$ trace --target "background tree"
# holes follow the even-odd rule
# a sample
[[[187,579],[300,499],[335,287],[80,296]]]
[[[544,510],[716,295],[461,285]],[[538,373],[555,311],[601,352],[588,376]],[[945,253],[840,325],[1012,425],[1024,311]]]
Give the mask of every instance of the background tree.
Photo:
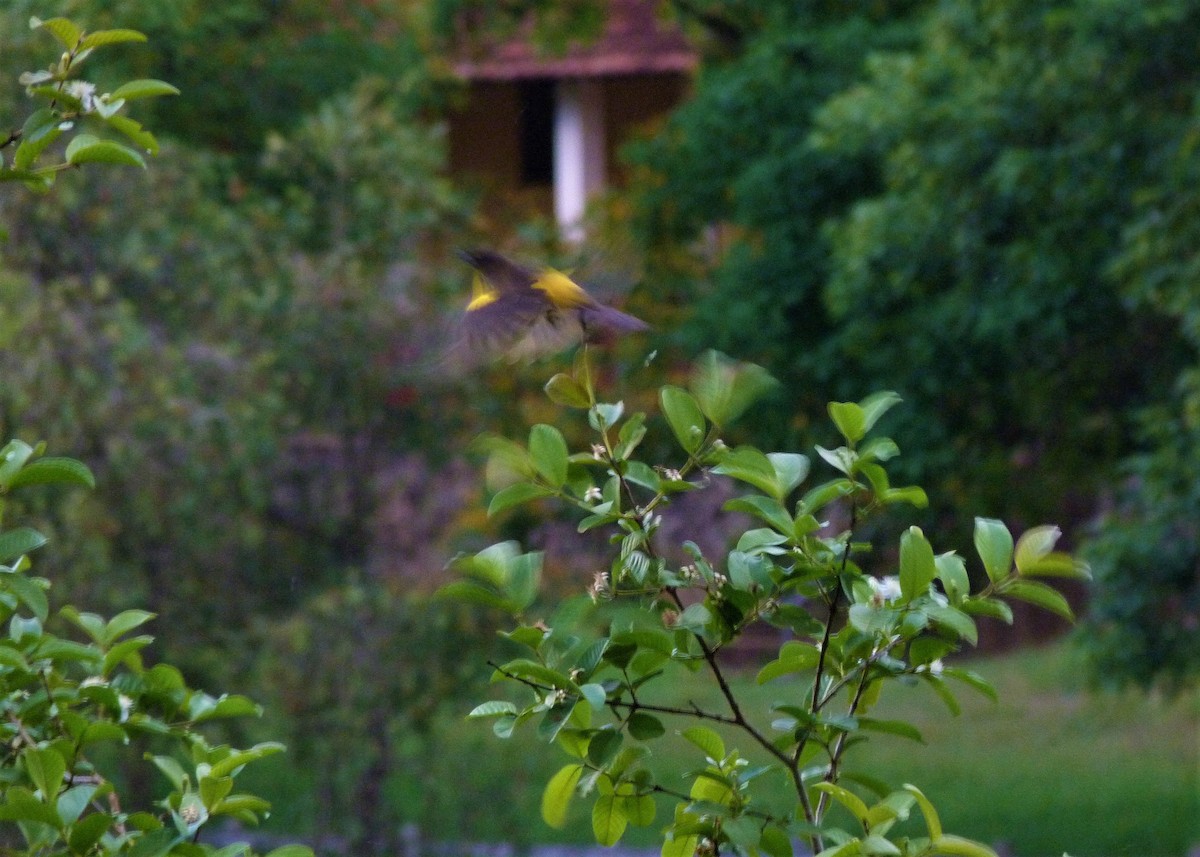
[[[702,70],[694,99],[674,116],[667,130],[632,154],[653,176],[642,193],[642,235],[664,260],[690,246],[715,222],[727,237],[709,263],[692,261],[678,287],[696,307],[688,336],[763,362],[791,386],[823,399],[877,386],[898,389],[910,404],[898,415],[897,440],[936,439],[909,465],[924,475],[953,460],[982,478],[943,486],[946,496],[1029,520],[1064,507],[1078,529],[1097,509],[1124,460],[1143,439],[1135,429],[1141,409],[1175,396],[1182,371],[1196,360],[1188,323],[1198,301],[1186,264],[1170,264],[1161,245],[1145,258],[1163,210],[1186,219],[1193,115],[1194,43],[1200,20],[1190,3],[1061,3],[1009,0],[980,6],[913,3],[880,20],[865,4],[854,14],[835,13],[822,3],[782,4],[747,27],[736,53]],[[1195,615],[1194,534],[1188,527],[1156,525],[1156,554],[1182,554],[1154,607]],[[1142,575],[1145,561],[1115,559],[1110,574],[1101,574],[1101,588]],[[1163,454],[1166,469],[1195,429],[1178,414]],[[1136,675],[1149,676],[1162,664],[1162,646],[1143,639]],[[1145,615],[1120,632],[1143,638],[1158,634]],[[1186,504],[1182,470],[1175,487],[1147,485]],[[1125,507],[1130,528],[1141,528],[1135,500]],[[777,420],[781,435],[803,433],[807,427]],[[697,295],[692,277],[700,271],[707,285]]]

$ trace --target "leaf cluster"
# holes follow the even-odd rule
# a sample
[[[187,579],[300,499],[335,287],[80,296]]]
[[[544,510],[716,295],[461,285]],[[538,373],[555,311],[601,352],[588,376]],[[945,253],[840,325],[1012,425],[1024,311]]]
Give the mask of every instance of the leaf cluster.
[[[0,759],[0,825],[18,831],[22,844],[7,853],[83,855],[249,855],[244,844],[219,849],[199,843],[204,826],[221,818],[254,825],[269,812],[269,803],[256,795],[235,791],[236,779],[247,765],[283,750],[282,744],[266,742],[242,749],[212,742],[204,733],[205,723],[260,714],[260,707],[242,695],[212,695],[188,686],[179,670],[166,662],[147,666],[143,654],[154,638],[137,631],[155,616],[145,610],[127,609],[108,619],[68,604],[51,614],[50,580],[32,575],[30,553],[47,543],[43,535],[30,527],[3,528],[3,513],[11,491],[37,485],[95,486],[90,469],[74,459],[43,456],[44,450],[15,440],[0,449],[0,623],[8,630],[0,641],[0,701],[4,752]],[[145,758],[165,776],[170,787],[153,808],[135,808],[122,804],[120,762],[133,747],[146,747]],[[305,857],[309,849],[288,847],[271,852],[274,857]],[[52,626],[63,623],[81,633],[75,637],[57,634]]]
[[[721,437],[728,424],[751,411],[775,382],[762,369],[709,352],[697,362],[687,388],[667,384],[658,394],[664,423],[677,444],[678,461],[651,466],[638,450],[652,425],[646,415],[597,398],[584,350],[571,373],[556,375],[545,387],[551,400],[584,413],[596,440],[588,451],[572,452],[557,426],[535,425],[526,444],[491,438],[489,473],[510,479],[491,499],[491,515],[525,503],[552,499],[578,510],[580,533],[599,528],[610,533],[611,565],[595,573],[586,599],[563,608],[553,620],[536,619],[539,558],[508,542],[453,562],[463,578],[442,592],[511,612],[520,623],[505,635],[520,654],[495,666],[493,678],[521,690],[523,700],[488,700],[470,714],[490,720],[501,738],[527,724],[571,758],[545,786],[541,812],[547,824],[562,825],[572,798],[589,797],[596,841],[611,846],[629,827],[654,823],[657,795],[675,801],[675,812],[665,825],[665,857],[721,853],[790,855],[794,838],[805,838],[820,855],[987,855],[990,848],[943,833],[933,804],[913,785],[891,786],[868,774],[842,770],[847,750],[876,732],[921,741],[922,735],[907,722],[877,719],[869,713],[887,683],[924,684],[957,714],[951,680],[994,697],[984,678],[943,661],[976,638],[979,616],[1013,621],[1008,599],[1026,600],[1070,619],[1069,604],[1043,578],[1088,576],[1087,566],[1056,549],[1057,527],[1035,527],[1016,539],[1000,520],[976,519],[975,547],[988,583],[972,593],[965,560],[953,552],[938,553],[917,526],[902,533],[894,560],[878,559],[873,545],[857,540],[863,522],[897,505],[925,506],[921,488],[892,485],[886,468],[900,449],[873,429],[900,397],[886,391],[856,402],[833,402],[827,410],[843,444],[815,450],[833,475],[812,485],[808,456],[726,444]],[[663,510],[681,493],[708,490],[722,475],[744,490],[723,506],[754,521],[724,556],[706,556],[692,540],[680,545],[689,561],[672,561],[660,533]],[[758,682],[778,685],[779,696],[768,713],[747,711],[727,681],[726,649],[761,624],[779,628],[788,638],[758,672]],[[673,723],[698,752],[685,789],[658,780],[647,760]],[[656,689],[689,687],[708,677],[726,704],[723,710],[661,704]],[[927,836],[896,836],[891,829],[916,807],[925,820]],[[828,810],[834,803],[849,812],[849,824]]]
[[[129,101],[179,93],[175,87],[161,80],[137,79],[125,82],[110,92],[98,93],[95,85],[79,75],[81,67],[96,51],[115,44],[146,41],[146,35],[131,29],[112,29],[87,32],[65,17],[44,20],[31,18],[30,27],[50,34],[64,50],[59,59],[44,69],[26,72],[19,79],[29,96],[43,105],[28,117],[20,130],[12,132],[0,144],[0,150],[16,144],[9,164],[0,159],[0,181],[21,181],[34,190],[48,190],[58,172],[90,162],[145,167],[143,152],[156,155],[159,147],[154,135],[136,121],[120,113]],[[38,165],[54,143],[73,132],[59,161],[46,165]],[[78,130],[84,120],[121,135],[127,142],[120,142]]]

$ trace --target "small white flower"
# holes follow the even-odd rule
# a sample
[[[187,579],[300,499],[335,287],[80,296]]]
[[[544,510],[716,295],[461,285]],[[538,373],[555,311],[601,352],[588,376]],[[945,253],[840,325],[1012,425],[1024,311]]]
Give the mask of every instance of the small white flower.
[[[682,476],[679,470],[671,468],[667,468],[662,472],[665,478],[670,481],[682,481]]]
[[[872,602],[879,606],[899,598],[903,595],[898,576],[888,576],[883,578],[867,577],[868,582],[872,589]]]
[[[595,460],[600,461],[606,460],[607,452],[606,448],[601,444],[592,444],[591,449],[592,455]]]
[[[584,500],[590,502],[599,502],[602,498],[602,492],[600,488],[596,486],[590,486],[584,494]]]
[[[63,89],[66,94],[75,98],[81,102],[83,113],[91,113],[96,109],[97,101],[95,93],[96,86],[90,82],[79,80],[73,80],[65,83]]]
[[[944,669],[944,662],[939,658],[930,663],[928,667],[930,674],[936,676],[942,676]]]
[[[133,708],[133,700],[128,696],[120,693],[118,700],[120,707],[120,711],[119,722],[125,722],[128,718]]]

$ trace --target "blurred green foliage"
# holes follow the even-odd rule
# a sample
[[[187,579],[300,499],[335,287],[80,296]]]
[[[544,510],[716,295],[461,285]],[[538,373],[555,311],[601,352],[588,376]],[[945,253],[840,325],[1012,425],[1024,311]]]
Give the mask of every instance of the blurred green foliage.
[[[1108,679],[1152,683],[1161,670],[1195,673],[1200,627],[1199,547],[1193,512],[1198,427],[1195,248],[1195,48],[1200,10],[1183,0],[1101,3],[1006,0],[987,4],[766,2],[736,21],[738,40],[701,68],[693,98],[673,115],[665,130],[629,153],[645,173],[634,224],[654,257],[664,298],[695,306],[689,325],[677,337],[693,349],[704,343],[762,363],[783,380],[789,396],[763,428],[782,443],[810,430],[790,417],[797,402],[851,397],[874,387],[894,388],[906,397],[894,432],[902,445],[921,444],[906,474],[929,483],[939,472],[957,474],[934,491],[950,504],[1033,520],[1055,511],[1079,537],[1113,494],[1123,495],[1090,551],[1103,572],[1093,600],[1099,670]],[[1139,620],[1130,622],[1130,594],[1148,575],[1156,583],[1141,590]],[[1137,428],[1148,418],[1158,426],[1151,434]],[[1131,468],[1139,476],[1118,489]]]
[[[0,409],[0,435],[40,439],[86,460],[99,477],[96,494],[23,498],[21,509],[57,540],[43,567],[76,599],[113,611],[141,603],[160,612],[162,648],[197,681],[254,682],[285,636],[360,585],[380,607],[378,621],[413,608],[408,594],[458,546],[478,547],[480,517],[469,514],[456,452],[474,431],[548,419],[510,366],[463,378],[436,359],[467,281],[446,252],[476,228],[471,203],[444,176],[443,110],[459,91],[446,75],[456,21],[511,34],[529,8],[540,12],[535,37],[551,48],[597,30],[597,0],[335,2],[64,0],[57,8],[16,0],[0,7],[0,134],[21,126],[30,106],[15,79],[57,58],[54,40],[27,26],[30,15],[69,14],[90,28],[139,26],[151,39],[87,61],[102,89],[132,77],[170,79],[184,95],[135,103],[127,111],[166,136],[149,169],[68,172],[47,197],[0,189]],[[1200,471],[1200,309],[1195,276],[1198,225],[1194,45],[1200,14],[1184,0],[934,2],[664,0],[705,51],[691,97],[658,135],[630,152],[637,176],[633,223],[650,262],[637,311],[655,321],[668,356],[710,345],[765,364],[784,383],[754,433],[772,446],[806,446],[815,430],[800,417],[830,399],[856,400],[867,389],[900,389],[893,433],[909,449],[896,478],[920,480],[951,505],[1026,521],[1051,517],[1078,524],[1106,512],[1087,554],[1099,576],[1088,628],[1101,673],[1114,680],[1193,676],[1200,665],[1196,473]],[[344,800],[361,786],[362,758],[330,751]],[[562,254],[544,234],[526,228],[523,241]],[[344,665],[333,656],[315,665],[335,677]],[[662,358],[648,372],[678,372]],[[938,485],[939,471],[965,478]]]

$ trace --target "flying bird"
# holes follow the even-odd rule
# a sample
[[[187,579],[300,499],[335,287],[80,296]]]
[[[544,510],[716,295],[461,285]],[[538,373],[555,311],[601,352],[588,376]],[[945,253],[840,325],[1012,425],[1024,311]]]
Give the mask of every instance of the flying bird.
[[[472,298],[467,305],[462,324],[463,337],[472,351],[506,351],[513,360],[550,353],[576,343],[590,341],[605,332],[619,334],[646,330],[649,326],[640,319],[600,303],[565,273],[551,268],[535,271],[490,250],[460,251],[459,256],[476,270]]]

